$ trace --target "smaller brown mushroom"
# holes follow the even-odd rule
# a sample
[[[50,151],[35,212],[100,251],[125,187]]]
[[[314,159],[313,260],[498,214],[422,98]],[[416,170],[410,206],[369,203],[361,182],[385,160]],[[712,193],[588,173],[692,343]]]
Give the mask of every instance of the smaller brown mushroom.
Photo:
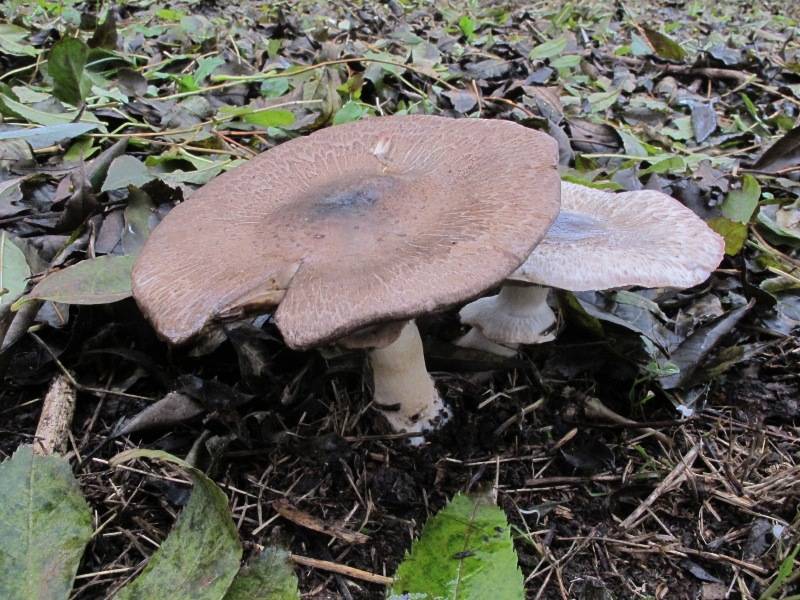
[[[648,190],[619,193],[612,193],[562,181],[561,192],[561,212],[543,240],[520,267],[509,277],[498,295],[479,299],[463,307],[460,313],[461,321],[474,327],[456,344],[508,356],[515,354],[518,345],[543,343],[554,339],[555,315],[546,302],[550,287],[571,291],[603,290],[627,286],[688,288],[703,282],[719,264],[723,256],[725,241],[688,208],[666,194]]]

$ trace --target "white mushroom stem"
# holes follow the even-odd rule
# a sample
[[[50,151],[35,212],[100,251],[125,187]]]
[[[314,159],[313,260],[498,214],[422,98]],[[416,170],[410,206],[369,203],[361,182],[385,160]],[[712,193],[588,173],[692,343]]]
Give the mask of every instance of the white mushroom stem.
[[[373,373],[374,387],[374,402],[381,410],[394,431],[419,432],[433,429],[448,419],[449,413],[438,393],[433,381],[426,368],[422,343],[418,329],[414,321],[409,321],[396,340],[384,348],[370,350],[369,358]]]
[[[512,347],[517,344],[530,344],[543,343],[555,339],[552,330],[556,323],[556,316],[546,302],[549,288],[533,285],[506,282],[498,295],[479,299],[463,307],[459,314],[462,322],[474,326],[488,340]],[[474,345],[477,336],[469,338],[465,337],[459,340],[459,345],[466,347],[487,348]]]

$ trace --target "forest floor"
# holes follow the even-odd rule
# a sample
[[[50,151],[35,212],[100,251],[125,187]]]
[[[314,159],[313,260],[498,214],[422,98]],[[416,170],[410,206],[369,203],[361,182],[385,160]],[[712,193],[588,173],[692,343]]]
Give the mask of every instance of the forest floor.
[[[728,255],[716,273],[698,288],[552,296],[562,309],[558,339],[505,360],[460,349],[450,343],[463,332],[455,309],[420,319],[429,367],[455,418],[418,448],[391,434],[370,402],[370,381],[363,353],[288,350],[273,324],[241,324],[206,348],[172,349],[158,339],[131,299],[84,307],[48,302],[14,314],[1,304],[0,459],[34,438],[42,400],[53,379],[65,371],[77,383],[78,402],[68,454],[100,527],[81,562],[73,599],[106,598],[136,574],[167,534],[188,493],[166,467],[146,462],[112,469],[107,460],[128,447],[157,448],[194,459],[226,492],[246,550],[275,541],[300,554],[391,576],[428,518],[459,491],[492,489],[510,520],[529,599],[780,598],[800,595],[800,570],[790,568],[779,589],[765,592],[800,539],[800,31],[800,11],[788,3],[621,2],[439,3],[375,2],[120,2],[98,15],[95,3],[4,3],[9,28],[0,32],[0,133],[30,124],[94,123],[94,129],[26,149],[0,144],[0,227],[24,245],[33,279],[91,256],[134,254],[158,219],[201,183],[284,140],[336,123],[403,111],[512,120],[551,133],[559,141],[562,178],[616,190],[657,189],[675,196],[725,236]],[[57,98],[41,54],[67,32],[91,41],[82,114]],[[308,567],[297,567],[301,590],[307,598],[381,598],[382,586]],[[146,407],[174,390],[192,398],[203,410],[168,426],[122,429]],[[273,502],[282,498],[327,523],[345,524],[370,536],[366,543],[352,543],[304,528],[277,515]],[[100,157],[136,159],[121,163],[99,183],[92,179]],[[636,424],[607,421],[591,412],[593,398]],[[262,77],[300,65],[319,65],[284,77]]]

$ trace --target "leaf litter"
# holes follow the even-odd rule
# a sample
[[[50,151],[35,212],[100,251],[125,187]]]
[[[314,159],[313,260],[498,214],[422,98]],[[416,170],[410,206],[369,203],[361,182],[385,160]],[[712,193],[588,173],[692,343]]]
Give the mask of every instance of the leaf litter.
[[[158,463],[113,470],[107,462],[117,451],[142,446],[195,457],[224,489],[251,566],[246,578],[261,579],[259,548],[277,542],[295,553],[391,576],[431,514],[459,492],[491,485],[508,517],[529,597],[693,597],[720,581],[753,599],[769,588],[796,595],[791,550],[797,542],[798,444],[800,299],[798,295],[800,55],[797,8],[781,3],[717,5],[711,12],[699,3],[482,5],[307,3],[267,6],[244,2],[219,7],[175,1],[166,6],[134,1],[98,9],[88,2],[4,5],[6,24],[0,26],[0,219],[5,293],[0,298],[0,412],[4,418],[0,450],[6,458],[35,434],[41,397],[64,370],[80,383],[70,461],[100,526],[80,564],[73,598],[101,598],[123,586],[165,540],[187,490]],[[462,333],[454,313],[431,316],[421,323],[438,385],[456,410],[455,423],[418,451],[386,433],[365,398],[362,355],[298,353],[285,349],[269,319],[233,327],[194,352],[166,349],[127,297],[126,274],[146,235],[172,206],[219,173],[287,139],[336,123],[403,111],[509,119],[547,131],[558,140],[563,178],[610,190],[653,188],[674,194],[724,235],[729,257],[709,282],[697,289],[612,292],[582,297],[559,295],[565,327],[557,341],[505,362],[467,353],[448,344]],[[307,566],[296,567],[301,590],[325,597],[381,598],[381,585]],[[355,544],[277,517],[276,499],[300,504],[314,522],[370,535],[368,544]],[[658,487],[698,443],[700,456],[670,490]],[[597,398],[623,420],[591,420],[583,409],[585,397]],[[648,514],[627,530],[616,526],[652,496]],[[27,291],[18,313],[5,308]],[[161,398],[185,398],[166,408]]]

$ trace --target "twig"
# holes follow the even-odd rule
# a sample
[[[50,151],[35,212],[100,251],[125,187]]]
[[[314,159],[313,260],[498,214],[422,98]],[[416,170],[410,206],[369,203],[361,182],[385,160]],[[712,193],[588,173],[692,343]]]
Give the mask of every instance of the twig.
[[[326,523],[312,515],[299,509],[284,499],[273,501],[273,507],[277,513],[286,519],[300,526],[340,539],[349,543],[360,544],[368,542],[370,537],[359,532],[351,531],[343,527]]]
[[[288,558],[297,564],[335,573],[348,577],[377,584],[388,586],[394,582],[393,578],[376,574],[356,568],[329,561],[311,558],[290,553]],[[259,546],[260,550],[264,548]]]
[[[526,415],[542,407],[545,403],[544,396],[535,402],[525,407],[517,414],[510,417],[494,430],[494,436],[499,436],[511,426],[518,421],[521,422]]]

